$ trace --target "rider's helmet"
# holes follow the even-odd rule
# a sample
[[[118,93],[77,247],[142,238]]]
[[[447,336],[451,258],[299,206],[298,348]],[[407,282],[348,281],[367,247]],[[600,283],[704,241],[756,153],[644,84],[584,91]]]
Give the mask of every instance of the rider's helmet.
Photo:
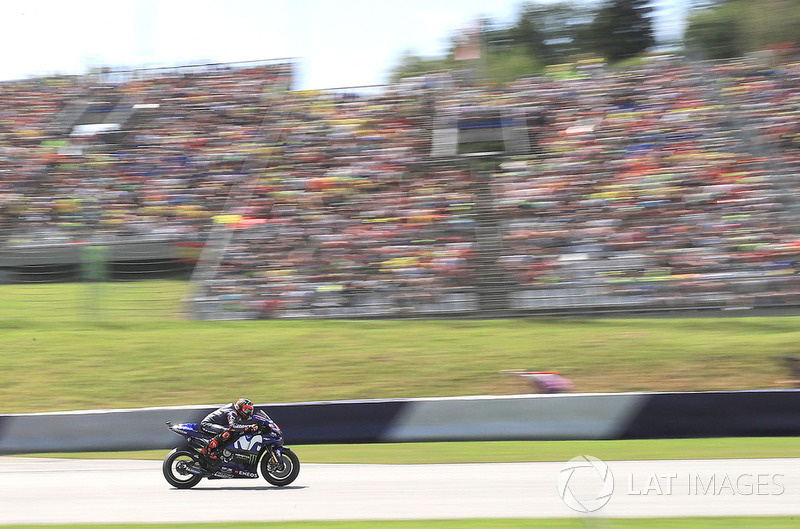
[[[248,419],[252,418],[254,410],[254,406],[252,402],[248,399],[244,398],[239,398],[234,405],[235,410],[240,417],[244,419]]]

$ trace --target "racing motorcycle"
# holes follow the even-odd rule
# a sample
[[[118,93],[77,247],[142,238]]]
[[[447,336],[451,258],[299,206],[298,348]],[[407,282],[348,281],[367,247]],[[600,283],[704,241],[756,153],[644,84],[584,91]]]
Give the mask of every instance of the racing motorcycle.
[[[257,410],[252,417],[258,427],[256,432],[243,435],[230,445],[224,448],[218,458],[214,460],[208,458],[200,452],[213,437],[201,431],[198,424],[194,423],[173,424],[169,421],[165,422],[171,431],[184,437],[186,441],[185,445],[176,448],[169,452],[162,464],[163,474],[169,484],[177,488],[186,489],[196,485],[203,479],[258,478],[260,472],[266,481],[273,485],[281,487],[288,485],[294,481],[299,473],[300,463],[298,458],[291,449],[283,446],[283,435],[277,424],[262,410]]]

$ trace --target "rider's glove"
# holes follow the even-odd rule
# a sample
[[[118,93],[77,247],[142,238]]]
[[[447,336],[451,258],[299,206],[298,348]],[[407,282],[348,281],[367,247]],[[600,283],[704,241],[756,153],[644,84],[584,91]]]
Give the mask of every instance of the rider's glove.
[[[245,427],[245,431],[255,432],[258,430],[258,426],[255,424],[250,424],[252,425],[248,425]]]

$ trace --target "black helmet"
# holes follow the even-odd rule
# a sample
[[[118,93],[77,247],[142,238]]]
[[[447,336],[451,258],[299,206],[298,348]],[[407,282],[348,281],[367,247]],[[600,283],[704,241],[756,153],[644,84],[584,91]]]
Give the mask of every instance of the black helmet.
[[[252,418],[254,411],[254,406],[252,402],[248,399],[244,398],[239,398],[234,405],[234,407],[237,413],[241,418],[248,419]]]

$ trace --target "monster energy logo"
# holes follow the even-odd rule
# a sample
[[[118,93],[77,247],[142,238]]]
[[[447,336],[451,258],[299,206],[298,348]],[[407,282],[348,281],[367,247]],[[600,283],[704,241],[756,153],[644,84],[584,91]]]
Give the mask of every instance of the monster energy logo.
[[[254,466],[257,462],[258,458],[258,454],[249,453],[251,454],[237,454],[237,459],[243,463],[249,466]]]

